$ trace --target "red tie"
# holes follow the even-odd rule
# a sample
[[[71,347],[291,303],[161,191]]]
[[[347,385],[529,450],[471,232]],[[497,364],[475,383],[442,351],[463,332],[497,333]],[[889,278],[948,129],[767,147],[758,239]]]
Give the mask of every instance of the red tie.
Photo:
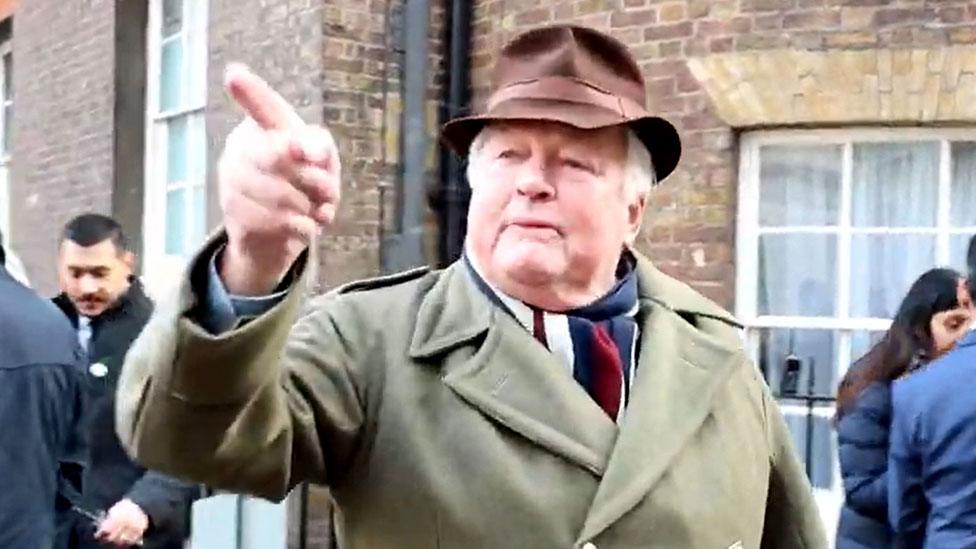
[[[621,388],[623,380],[623,367],[617,346],[604,327],[594,324],[590,362],[593,378],[593,398],[597,403],[612,419],[616,420],[621,405]]]

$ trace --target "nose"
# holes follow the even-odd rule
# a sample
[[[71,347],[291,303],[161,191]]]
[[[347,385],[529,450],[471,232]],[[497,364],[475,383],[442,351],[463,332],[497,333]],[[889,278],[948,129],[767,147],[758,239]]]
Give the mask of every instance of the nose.
[[[544,166],[537,162],[528,162],[521,168],[516,176],[516,189],[519,194],[533,200],[547,200],[553,198],[555,194],[555,190],[553,186],[549,181]]]
[[[98,287],[93,276],[85,275],[81,277],[79,282],[79,286],[82,293],[86,294],[95,293]]]

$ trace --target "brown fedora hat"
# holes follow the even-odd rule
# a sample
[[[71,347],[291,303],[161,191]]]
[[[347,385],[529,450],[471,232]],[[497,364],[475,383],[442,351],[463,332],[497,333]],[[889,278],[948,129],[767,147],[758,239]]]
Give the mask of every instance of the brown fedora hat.
[[[441,140],[461,156],[465,156],[476,135],[490,122],[505,120],[540,120],[560,122],[582,129],[594,129],[625,124],[632,128],[651,154],[658,181],[662,180],[674,170],[680,157],[681,145],[677,130],[665,119],[652,115],[647,108],[645,83],[639,67],[627,47],[615,39],[595,30],[578,26],[563,25],[534,29],[518,36],[504,47],[495,66],[492,92],[483,113],[451,120],[441,130]]]

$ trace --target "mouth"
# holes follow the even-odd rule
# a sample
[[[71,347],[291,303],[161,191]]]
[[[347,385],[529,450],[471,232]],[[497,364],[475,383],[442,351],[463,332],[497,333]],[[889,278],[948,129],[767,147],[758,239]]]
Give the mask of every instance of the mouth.
[[[508,227],[513,227],[533,231],[552,231],[561,235],[561,231],[557,225],[543,220],[528,218],[516,218],[511,220],[507,224]]]

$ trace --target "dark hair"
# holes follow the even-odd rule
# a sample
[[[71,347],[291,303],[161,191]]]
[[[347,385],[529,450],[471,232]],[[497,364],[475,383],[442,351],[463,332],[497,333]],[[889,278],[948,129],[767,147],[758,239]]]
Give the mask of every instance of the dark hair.
[[[5,266],[5,256],[4,239],[2,231],[0,231],[0,267]]]
[[[969,242],[967,253],[967,267],[968,271],[967,280],[970,291],[976,291],[976,235],[974,235]]]
[[[64,228],[61,241],[69,240],[83,247],[89,247],[110,239],[119,251],[128,250],[128,243],[119,223],[111,218],[100,214],[88,213],[76,217],[67,223]]]
[[[838,418],[850,409],[861,392],[874,382],[891,382],[904,374],[918,358],[925,359],[934,348],[930,325],[931,319],[935,314],[958,307],[957,290],[962,275],[952,269],[938,268],[927,271],[914,282],[901,303],[889,329],[878,343],[852,365],[838,386],[837,413]]]

